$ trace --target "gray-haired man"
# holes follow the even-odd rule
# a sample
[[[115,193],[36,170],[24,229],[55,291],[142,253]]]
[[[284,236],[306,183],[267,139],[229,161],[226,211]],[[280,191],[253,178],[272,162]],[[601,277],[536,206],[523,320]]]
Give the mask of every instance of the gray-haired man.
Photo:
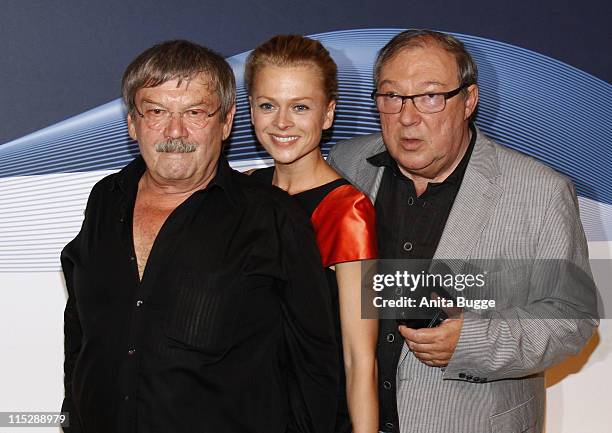
[[[101,180],[91,191],[81,232],[62,251],[62,263],[69,296],[65,312],[65,397],[63,409],[69,412],[70,432],[106,433],[145,432],[301,432],[330,431],[334,425],[337,387],[337,351],[333,330],[330,296],[309,221],[287,194],[231,169],[221,153],[222,143],[229,135],[235,110],[235,85],[232,70],[220,55],[188,41],[169,41],[146,50],[131,63],[123,77],[123,95],[127,106],[129,135],[139,143],[140,156],[119,172]]]
[[[461,43],[450,35],[424,30],[411,30],[398,34],[380,51],[375,67],[375,102],[380,113],[381,133],[342,142],[333,148],[328,161],[369,196],[376,206],[380,257],[387,259],[454,259],[460,261],[484,259],[514,259],[533,264],[518,278],[501,263],[500,280],[526,283],[501,285],[510,299],[525,301],[512,307],[496,310],[483,320],[472,310],[447,320],[435,328],[411,329],[390,320],[381,320],[378,357],[380,389],[381,431],[409,433],[540,432],[543,426],[545,392],[543,371],[567,355],[578,351],[593,333],[596,300],[593,287],[588,285],[577,297],[572,286],[562,286],[554,297],[538,298],[529,288],[537,263],[548,258],[570,264],[577,272],[589,276],[587,247],[577,208],[576,194],[569,180],[532,159],[494,143],[471,123],[479,100],[476,65]]]

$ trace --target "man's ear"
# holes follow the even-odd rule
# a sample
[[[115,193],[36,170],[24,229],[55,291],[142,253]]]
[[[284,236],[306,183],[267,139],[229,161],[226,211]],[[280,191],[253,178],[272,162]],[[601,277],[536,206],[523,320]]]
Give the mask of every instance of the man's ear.
[[[476,109],[479,101],[479,87],[475,84],[471,84],[467,89],[467,94],[464,101],[464,120],[468,120],[472,115]]]
[[[132,118],[132,114],[128,113],[127,118],[127,120],[128,132],[131,138],[136,141],[138,140],[134,121]]]
[[[229,136],[231,132],[233,121],[234,116],[236,111],[236,104],[234,103],[228,113],[227,113],[223,122],[223,140],[226,140]]]

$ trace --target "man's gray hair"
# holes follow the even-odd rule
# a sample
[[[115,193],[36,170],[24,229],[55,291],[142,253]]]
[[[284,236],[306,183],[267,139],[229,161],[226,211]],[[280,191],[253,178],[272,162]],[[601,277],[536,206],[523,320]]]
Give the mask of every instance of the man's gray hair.
[[[206,74],[218,96],[221,104],[220,110],[222,122],[234,104],[236,95],[235,78],[232,69],[222,56],[207,48],[185,40],[174,40],[161,43],[150,48],[139,55],[127,68],[123,76],[122,85],[122,94],[129,113],[133,113],[135,108],[135,95],[139,89],[147,87],[154,87],[177,78],[179,86],[183,80],[189,81],[201,73]]]
[[[468,86],[477,83],[477,77],[478,73],[476,64],[462,42],[451,35],[430,30],[414,29],[410,29],[400,33],[390,40],[378,53],[374,68],[374,85],[378,86],[381,70],[383,66],[397,55],[401,50],[418,47],[422,48],[432,43],[437,44],[448,52],[454,55],[457,63],[459,76],[458,78],[460,86]]]

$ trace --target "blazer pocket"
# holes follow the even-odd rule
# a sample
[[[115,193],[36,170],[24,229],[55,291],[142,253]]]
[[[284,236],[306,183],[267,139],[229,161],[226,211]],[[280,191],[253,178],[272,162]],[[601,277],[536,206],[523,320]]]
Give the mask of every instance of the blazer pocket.
[[[539,417],[540,411],[538,407],[538,401],[534,395],[529,400],[507,411],[491,416],[490,419],[491,431],[494,433],[533,433],[538,432]]]
[[[167,338],[165,343],[167,355],[174,357],[187,357],[191,359],[195,357],[201,362],[213,362],[221,358],[231,347],[237,318],[243,302],[241,279],[224,277],[220,275],[200,275],[196,278],[193,274],[187,274],[180,280],[177,296],[163,329]]]

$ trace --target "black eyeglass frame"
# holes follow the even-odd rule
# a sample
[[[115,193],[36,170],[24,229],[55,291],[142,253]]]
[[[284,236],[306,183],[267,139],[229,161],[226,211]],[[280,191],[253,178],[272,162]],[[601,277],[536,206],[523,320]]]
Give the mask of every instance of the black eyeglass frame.
[[[386,114],[397,114],[402,111],[406,100],[411,100],[416,110],[424,114],[432,114],[440,112],[444,110],[446,106],[446,101],[460,93],[463,90],[469,86],[468,84],[464,84],[453,90],[446,92],[429,92],[420,94],[410,95],[405,95],[393,94],[394,98],[395,97],[401,98],[402,102],[399,111],[386,113],[380,111],[376,102],[376,98],[380,96],[390,96],[392,93],[379,93],[376,89],[372,91],[371,96],[379,112]],[[427,113],[421,112],[414,102],[414,98],[425,96],[437,96],[440,95],[444,97],[444,106],[438,111]]]

